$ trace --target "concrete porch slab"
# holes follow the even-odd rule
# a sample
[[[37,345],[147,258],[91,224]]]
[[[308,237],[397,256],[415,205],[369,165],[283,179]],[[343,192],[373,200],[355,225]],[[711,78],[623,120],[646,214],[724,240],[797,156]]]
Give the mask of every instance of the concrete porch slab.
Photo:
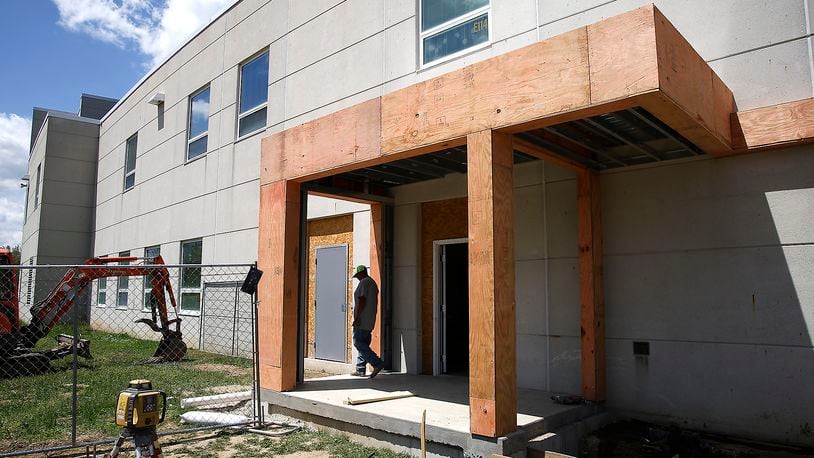
[[[383,374],[373,380],[342,375],[305,380],[295,391],[281,393],[263,389],[262,399],[269,404],[269,410],[296,416],[300,413],[307,414],[307,421],[313,421],[317,417],[338,422],[416,439],[420,437],[420,424],[422,412],[426,410],[426,432],[428,442],[451,447],[472,454],[487,456],[492,453],[513,454],[524,450],[529,439],[597,413],[599,407],[584,405],[571,406],[557,404],[550,399],[551,393],[537,390],[518,389],[518,430],[510,436],[496,439],[473,437],[469,431],[468,379],[464,377],[443,376],[439,377],[402,374]],[[373,396],[406,390],[415,393],[413,397],[353,406],[343,404],[349,397]]]

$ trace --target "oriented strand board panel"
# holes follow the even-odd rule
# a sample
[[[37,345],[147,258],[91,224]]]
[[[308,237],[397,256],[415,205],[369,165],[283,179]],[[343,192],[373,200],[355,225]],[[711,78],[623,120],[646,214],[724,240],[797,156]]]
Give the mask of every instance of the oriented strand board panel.
[[[799,101],[791,102],[737,113],[732,116],[733,128],[733,141],[737,149],[743,151],[751,149],[767,148],[814,142],[814,99],[805,99]]]
[[[467,136],[468,160],[469,300],[470,308],[469,361],[470,430],[472,434],[494,437],[506,435],[516,430],[517,399],[516,374],[516,342],[515,283],[513,237],[513,153],[511,135],[490,131],[482,131]]]
[[[589,102],[588,52],[586,30],[582,28],[511,52],[482,61],[386,95],[382,97],[382,148],[385,153],[404,151],[461,137],[480,130],[508,126],[587,106]]]
[[[296,385],[299,282],[298,278],[299,272],[300,186],[297,182],[280,181],[261,186],[260,201],[260,211],[258,267],[265,273],[259,285],[259,308],[258,312],[261,377],[261,387],[278,391],[292,390]]]
[[[467,198],[458,198],[438,201],[427,202],[421,203],[421,302],[422,374],[433,374],[433,316],[434,312],[433,295],[433,280],[435,273],[433,269],[433,241],[466,238],[468,233],[467,220]]]
[[[586,399],[593,401],[604,401],[606,392],[605,385],[605,332],[603,274],[603,258],[600,201],[599,173],[592,171],[584,170],[577,173],[577,198],[581,323],[581,368],[583,395]]]
[[[306,357],[315,358],[315,302],[316,280],[316,249],[323,246],[348,245],[347,287],[346,302],[351,305],[352,301],[353,242],[353,215],[344,215],[336,217],[317,219],[308,222],[308,298],[306,310]],[[348,306],[346,317],[346,362],[351,362],[352,349],[351,328],[352,319],[351,308]]]

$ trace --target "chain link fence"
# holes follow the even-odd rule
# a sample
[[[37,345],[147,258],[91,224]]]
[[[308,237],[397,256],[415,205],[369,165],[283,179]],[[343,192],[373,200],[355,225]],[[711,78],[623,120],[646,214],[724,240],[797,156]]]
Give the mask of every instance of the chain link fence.
[[[256,357],[256,295],[242,293],[241,286],[252,265],[162,265],[135,258],[119,258],[95,265],[64,266],[50,265],[0,266],[0,457],[52,452],[58,450],[81,450],[90,457],[109,449],[121,429],[114,424],[117,396],[133,379],[151,379],[154,388],[167,392],[167,416],[159,431],[187,432],[201,423],[186,423],[193,411],[201,410],[229,414],[229,421],[255,424],[260,421]]]

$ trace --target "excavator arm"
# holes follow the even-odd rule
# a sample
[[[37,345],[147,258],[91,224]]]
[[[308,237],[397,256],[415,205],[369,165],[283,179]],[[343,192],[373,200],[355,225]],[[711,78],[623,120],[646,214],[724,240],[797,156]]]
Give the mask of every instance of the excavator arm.
[[[159,256],[151,260],[151,264],[129,265],[121,265],[121,263],[139,261],[140,258],[130,257],[91,258],[85,261],[86,267],[69,270],[58,284],[44,300],[31,308],[32,321],[19,329],[18,345],[25,348],[32,348],[42,338],[49,333],[62,317],[72,309],[76,299],[92,281],[100,278],[129,276],[145,276],[149,281],[152,289],[150,300],[152,319],[141,318],[135,322],[147,324],[152,330],[161,334],[159,345],[151,362],[178,361],[184,357],[187,349],[182,339],[176,301],[171,285],[169,272],[165,266],[163,259]],[[166,297],[169,297],[170,302],[176,317],[170,320]]]

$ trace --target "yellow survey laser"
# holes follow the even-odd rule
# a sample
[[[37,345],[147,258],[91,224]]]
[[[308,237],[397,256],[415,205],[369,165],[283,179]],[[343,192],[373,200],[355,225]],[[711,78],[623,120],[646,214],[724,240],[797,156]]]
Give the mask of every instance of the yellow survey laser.
[[[164,421],[166,410],[166,393],[159,390],[153,390],[150,380],[131,380],[127,389],[119,393],[116,412],[116,425],[121,427],[134,428],[154,427]]]
[[[135,446],[134,450],[136,458],[163,458],[156,431],[156,426],[164,421],[166,410],[166,393],[160,390],[153,390],[150,380],[131,380],[127,388],[118,394],[115,423],[124,428],[110,453],[104,456],[108,458],[114,458],[118,456],[122,446],[127,438],[132,436]]]

